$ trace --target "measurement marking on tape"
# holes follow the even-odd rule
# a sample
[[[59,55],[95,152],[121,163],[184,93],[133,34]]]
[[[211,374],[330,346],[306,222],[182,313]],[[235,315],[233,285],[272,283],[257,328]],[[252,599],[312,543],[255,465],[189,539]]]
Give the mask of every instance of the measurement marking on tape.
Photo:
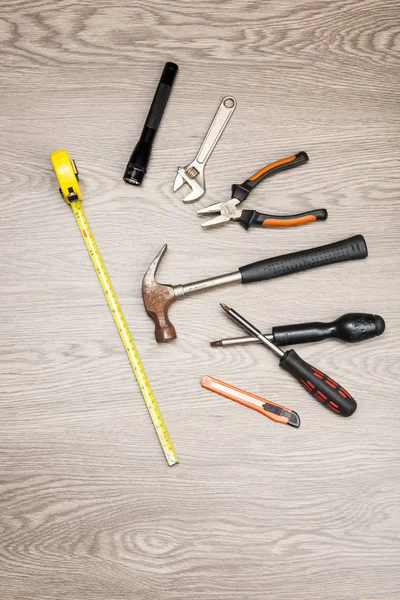
[[[71,207],[83,237],[111,311],[122,341],[134,372],[158,437],[168,463],[171,466],[179,462],[176,453],[162,417],[152,390],[124,316],[105,266],[81,204],[79,200],[71,202]]]

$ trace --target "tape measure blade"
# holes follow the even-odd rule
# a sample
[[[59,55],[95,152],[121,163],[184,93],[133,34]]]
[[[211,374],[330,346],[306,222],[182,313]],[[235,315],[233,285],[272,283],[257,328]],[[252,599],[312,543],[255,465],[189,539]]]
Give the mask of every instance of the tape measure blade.
[[[169,466],[173,466],[179,462],[173,445],[145,371],[112,284],[94,237],[81,204],[79,200],[71,202],[71,207],[77,222],[102,288],[133,370],[157,435]]]

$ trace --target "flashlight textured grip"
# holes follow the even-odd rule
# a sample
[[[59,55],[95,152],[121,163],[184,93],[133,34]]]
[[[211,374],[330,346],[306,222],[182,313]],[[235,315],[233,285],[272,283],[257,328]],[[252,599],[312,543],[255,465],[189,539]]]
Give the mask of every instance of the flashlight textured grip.
[[[169,62],[165,64],[165,65],[156,91],[144,126],[157,130],[159,126],[165,109],[167,104],[172,87],[178,68],[176,64]]]
[[[145,126],[151,129],[157,130],[159,126],[171,91],[171,87],[165,84],[160,83],[158,87],[146,120]]]

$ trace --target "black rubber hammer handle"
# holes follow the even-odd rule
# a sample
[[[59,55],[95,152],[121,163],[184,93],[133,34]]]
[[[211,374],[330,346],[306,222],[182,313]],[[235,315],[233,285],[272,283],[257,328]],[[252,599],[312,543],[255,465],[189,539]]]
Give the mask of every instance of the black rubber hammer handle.
[[[253,263],[239,268],[243,284],[254,282],[267,280],[311,269],[341,262],[352,260],[364,259],[368,256],[368,252],[365,240],[362,235],[358,235],[330,244],[310,249],[278,256]]]

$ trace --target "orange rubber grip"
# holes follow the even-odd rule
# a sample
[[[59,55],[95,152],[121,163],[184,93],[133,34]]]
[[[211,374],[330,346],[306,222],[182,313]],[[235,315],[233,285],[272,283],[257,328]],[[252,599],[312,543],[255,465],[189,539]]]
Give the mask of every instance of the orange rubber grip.
[[[275,168],[288,163],[292,162],[296,159],[297,155],[294,155],[287,158],[281,159],[274,162],[264,167],[258,171],[249,178],[250,181],[253,181],[266,173],[271,170],[275,169]]]
[[[285,215],[275,215],[249,210],[243,210],[240,217],[239,222],[246,230],[251,226],[274,227],[287,227],[303,225],[312,222],[326,220],[328,215],[326,209],[317,209],[306,212],[284,216]]]
[[[243,202],[255,187],[265,179],[275,174],[307,163],[309,159],[307,153],[302,151],[294,155],[276,161],[267,165],[255,173],[249,178],[241,184],[233,184],[231,189],[233,193],[231,197]]]
[[[272,218],[264,220],[262,224],[263,227],[271,226],[274,227],[287,227],[300,225],[315,221],[318,219],[315,215],[310,215],[303,217],[283,220]]]

